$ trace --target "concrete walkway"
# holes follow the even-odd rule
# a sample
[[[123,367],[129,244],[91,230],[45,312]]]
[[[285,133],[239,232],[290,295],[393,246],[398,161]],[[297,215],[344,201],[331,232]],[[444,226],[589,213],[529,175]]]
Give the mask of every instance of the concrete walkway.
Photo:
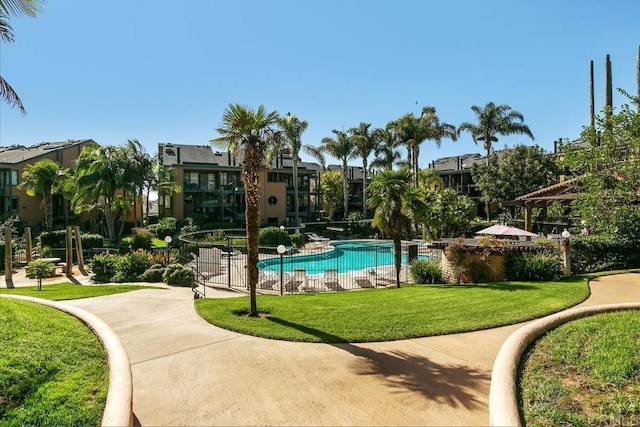
[[[523,324],[470,333],[379,343],[330,345],[276,341],[241,335],[212,326],[200,318],[194,311],[192,292],[188,289],[172,288],[164,290],[142,290],[123,294],[67,302],[98,315],[116,332],[128,353],[132,366],[134,385],[134,412],[139,425],[470,425],[485,425],[489,422],[488,401],[491,370],[495,356],[506,337]],[[583,305],[640,301],[640,274],[628,274],[597,279],[591,282],[592,295]],[[218,290],[210,292],[217,297],[233,297],[234,293]]]

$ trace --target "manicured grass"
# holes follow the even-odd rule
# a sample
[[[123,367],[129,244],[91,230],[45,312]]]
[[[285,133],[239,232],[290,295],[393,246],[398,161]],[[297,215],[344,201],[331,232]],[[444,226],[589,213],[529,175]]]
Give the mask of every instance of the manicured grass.
[[[247,334],[269,338],[297,341],[326,342],[353,342],[384,341],[445,334],[489,328],[523,321],[543,316],[567,308],[584,300],[589,294],[586,278],[574,277],[560,282],[510,282],[463,286],[428,286],[424,285],[335,293],[326,293],[282,296],[270,295],[258,295],[258,308],[264,315],[259,318],[249,318],[245,315],[249,305],[248,297],[221,299],[200,299],[195,302],[197,312],[207,321],[217,326]]]
[[[67,300],[96,297],[133,291],[143,289],[160,289],[155,287],[122,284],[124,285],[78,285],[68,282],[56,284],[43,285],[41,291],[37,291],[37,286],[29,287],[23,287],[8,289],[4,288],[0,289],[0,294],[11,294],[28,296],[56,301],[61,300]]]
[[[535,426],[580,425],[640,425],[640,311],[628,311],[601,314],[573,321],[558,327],[536,342],[529,350],[521,365],[521,377],[519,388],[521,403],[526,425]]]
[[[108,386],[108,374],[106,355],[97,338],[85,325],[75,318],[55,309],[28,302],[1,298],[0,303],[0,410],[0,425],[15,426],[91,426],[99,425],[104,409]]]

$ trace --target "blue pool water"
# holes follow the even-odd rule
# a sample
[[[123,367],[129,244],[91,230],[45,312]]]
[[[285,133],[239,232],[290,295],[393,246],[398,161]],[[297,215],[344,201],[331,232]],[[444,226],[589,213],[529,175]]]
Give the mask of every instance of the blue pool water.
[[[307,274],[320,274],[329,269],[337,269],[339,273],[362,270],[385,265],[393,265],[393,243],[382,241],[346,241],[342,242],[333,242],[329,245],[334,248],[321,254],[305,255],[283,256],[283,272],[292,272],[296,269],[302,268],[306,270]],[[259,269],[280,272],[280,257],[275,257],[258,262]],[[403,254],[401,263],[406,264],[407,256]]]

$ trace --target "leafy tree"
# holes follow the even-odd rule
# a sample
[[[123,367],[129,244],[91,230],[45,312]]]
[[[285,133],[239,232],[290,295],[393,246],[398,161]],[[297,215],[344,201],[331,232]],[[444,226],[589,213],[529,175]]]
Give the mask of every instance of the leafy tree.
[[[400,287],[401,251],[401,239],[404,232],[410,233],[414,219],[423,216],[426,207],[422,199],[420,190],[412,188],[412,175],[410,170],[405,168],[398,171],[384,170],[377,174],[367,189],[371,194],[368,204],[375,212],[371,227],[378,227],[383,233],[392,237],[394,248],[394,260],[397,287]]]
[[[455,237],[460,235],[462,231],[468,226],[475,217],[476,209],[476,203],[470,198],[463,195],[459,195],[451,188],[434,187],[425,191],[424,199],[426,207],[421,220],[424,224],[427,237],[434,240],[446,237]]]
[[[627,105],[623,105],[618,113],[596,118],[596,126],[585,128],[581,137],[588,145],[587,149],[564,144],[561,148],[564,154],[564,163],[567,169],[579,177],[580,192],[574,195],[573,207],[585,223],[585,227],[591,232],[608,236],[627,236],[635,239],[640,233],[640,197],[638,191],[640,187],[640,116]]]
[[[323,173],[320,185],[322,193],[323,208],[325,212],[325,217],[332,219],[337,207],[343,200],[343,193],[344,189],[343,184],[343,179],[341,173],[337,171],[329,171],[324,173]]]
[[[0,41],[11,43],[15,41],[12,27],[9,22],[10,17],[24,16],[35,17],[41,9],[44,2],[40,0],[0,0]],[[0,96],[8,104],[12,107],[17,107],[24,116],[26,111],[18,95],[5,79],[0,76]]]
[[[406,146],[408,154],[408,162],[414,177],[414,186],[418,186],[417,180],[419,171],[419,159],[420,145],[427,140],[431,140],[435,142],[437,147],[440,147],[443,138],[449,138],[456,142],[457,134],[455,126],[445,123],[441,123],[434,107],[423,107],[420,117],[416,117],[411,113],[405,115],[394,122],[390,122],[389,126],[394,132],[398,140]]]
[[[343,132],[335,129],[331,131],[335,134],[335,138],[327,137],[323,138],[321,142],[322,143],[321,150],[325,153],[342,161],[342,168],[341,170],[343,182],[343,201],[344,211],[343,218],[346,219],[348,215],[348,199],[349,195],[348,186],[348,166],[347,161],[355,157],[354,148],[354,143],[345,132]]]
[[[246,208],[245,212],[247,241],[247,268],[250,292],[250,309],[248,315],[254,317],[259,316],[256,299],[256,288],[258,280],[258,271],[257,267],[258,257],[260,214],[260,177],[267,165],[267,154],[273,145],[279,143],[280,133],[275,130],[279,114],[275,111],[268,113],[262,105],[256,110],[237,104],[230,104],[224,111],[221,124],[216,130],[221,136],[210,141],[215,145],[221,146],[234,153],[240,149],[244,151],[241,176],[245,189]]]
[[[483,143],[487,158],[487,167],[491,167],[490,160],[490,156],[493,143],[498,142],[498,135],[504,135],[521,134],[529,136],[534,141],[534,137],[528,126],[523,123],[524,119],[521,113],[514,110],[508,105],[499,105],[489,102],[484,108],[474,105],[471,108],[476,115],[478,124],[473,124],[469,122],[463,122],[458,129],[458,134],[466,130],[471,134],[473,141],[477,144],[479,141]],[[487,219],[490,219],[489,203],[485,197]]]
[[[502,152],[500,158],[494,153],[490,154],[488,164],[474,164],[472,170],[472,176],[475,183],[482,192],[483,201],[500,203],[504,201],[511,200],[555,183],[558,170],[556,159],[537,145],[533,146],[518,145]]]
[[[31,196],[42,195],[43,199],[45,215],[44,219],[45,225],[45,231],[52,232],[53,222],[53,194],[61,192],[68,177],[68,170],[62,167],[57,163],[49,159],[44,159],[36,163],[26,165],[23,172],[22,177],[25,180],[18,187],[25,189],[27,194]]]
[[[277,120],[278,125],[282,131],[282,144],[286,147],[275,146],[276,152],[280,152],[282,148],[286,148],[290,153],[292,158],[293,166],[294,196],[295,224],[300,227],[299,208],[299,199],[298,164],[300,160],[299,154],[302,149],[309,150],[308,146],[302,144],[301,136],[308,126],[308,122],[300,120],[297,116],[287,113],[286,117],[282,117]]]
[[[117,242],[122,232],[123,224],[116,231],[116,224],[129,209],[130,205],[130,194],[136,194],[136,182],[132,175],[135,170],[135,164],[127,147],[103,146],[92,144],[84,147],[77,160],[74,175],[74,185],[77,191],[72,201],[72,206],[78,211],[96,209],[100,210],[104,215],[107,237],[113,242]]]
[[[369,129],[372,124],[361,122],[358,127],[351,128],[348,132],[351,134],[351,138],[354,146],[354,153],[362,159],[363,171],[363,182],[362,187],[363,191],[362,195],[363,207],[363,213],[366,217],[367,212],[366,199],[367,174],[368,172],[368,158],[374,150],[375,144],[375,130],[370,132]]]

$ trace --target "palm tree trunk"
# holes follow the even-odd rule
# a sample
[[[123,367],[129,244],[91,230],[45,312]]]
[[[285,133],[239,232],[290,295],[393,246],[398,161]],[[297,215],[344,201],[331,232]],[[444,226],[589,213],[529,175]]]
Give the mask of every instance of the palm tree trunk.
[[[296,231],[297,233],[300,226],[299,210],[299,206],[298,191],[299,191],[298,184],[298,162],[296,153],[294,153],[293,160],[293,168],[294,190],[294,201],[295,221]]]
[[[490,166],[490,162],[489,160],[491,145],[485,142],[486,155],[486,159],[487,173],[488,173],[492,172],[489,170]],[[488,198],[485,197],[485,209],[487,217],[487,221],[490,221],[490,204]]]
[[[248,316],[253,317],[258,317],[258,313],[256,297],[256,290],[258,279],[258,272],[257,265],[258,261],[259,239],[260,207],[259,176],[261,165],[259,153],[254,147],[247,146],[244,159],[245,164],[242,171],[242,180],[245,187],[245,202],[246,208],[245,212],[246,224],[247,250],[247,266],[248,282],[250,290],[250,308]]]
[[[53,215],[52,199],[52,195],[50,191],[43,191],[43,199],[45,214],[45,229],[48,233],[52,231]]]
[[[348,213],[348,187],[347,176],[348,166],[345,158],[343,161],[343,169],[342,173],[343,177],[343,196],[344,212],[343,219],[347,219]]]
[[[393,235],[394,255],[394,262],[396,277],[396,282],[397,288],[400,288],[400,277],[402,248],[401,247],[401,236],[399,232],[394,229]]]
[[[368,163],[366,157],[363,157],[363,181],[362,192],[363,214],[366,219],[367,212],[366,199],[367,175],[367,171]]]

